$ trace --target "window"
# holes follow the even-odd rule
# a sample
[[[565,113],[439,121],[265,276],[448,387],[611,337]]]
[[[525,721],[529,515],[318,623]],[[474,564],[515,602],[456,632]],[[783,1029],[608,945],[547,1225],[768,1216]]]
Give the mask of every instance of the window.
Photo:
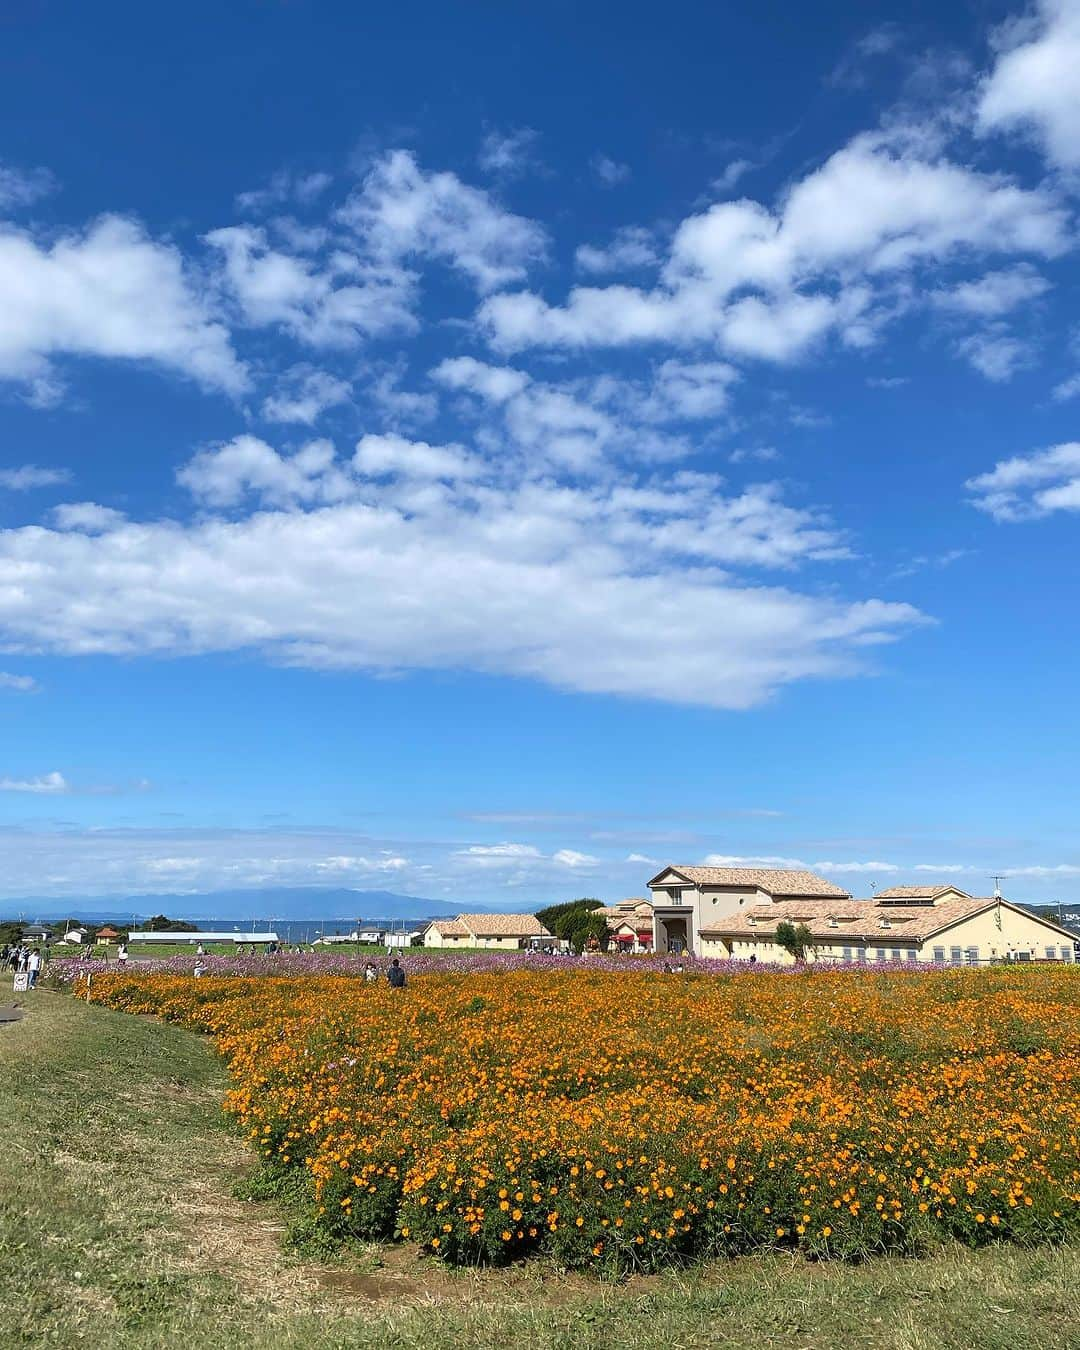
[[[675,887],[669,887],[667,890],[668,901],[672,904],[679,904],[681,899],[681,888]]]
[[[852,946],[844,946],[842,949],[842,957],[844,961],[849,963],[853,960]]]
[[[950,962],[957,965],[962,963],[963,958],[963,949],[958,946],[950,946]]]
[[[1070,961],[1072,958],[1072,950],[1067,945],[1062,945],[1060,949],[1061,957],[1061,961]]]
[[[885,949],[877,948],[875,951],[875,960],[878,962],[883,962],[888,958]]]
[[[857,959],[858,963],[864,964],[867,962],[868,956],[867,950],[864,946],[857,949]]]
[[[913,948],[907,951],[906,958],[909,963],[913,963],[917,961],[917,951]]]
[[[944,964],[946,959],[946,952],[944,947],[938,946],[933,947],[933,959],[935,963]]]
[[[1052,945],[1047,945],[1045,949],[1045,955],[1047,960],[1056,960],[1056,948]]]
[[[890,954],[890,959],[895,962],[901,961],[902,957],[902,953],[900,949],[891,949]]]
[[[977,965],[979,961],[979,947],[967,947],[965,955],[966,964],[971,965]]]

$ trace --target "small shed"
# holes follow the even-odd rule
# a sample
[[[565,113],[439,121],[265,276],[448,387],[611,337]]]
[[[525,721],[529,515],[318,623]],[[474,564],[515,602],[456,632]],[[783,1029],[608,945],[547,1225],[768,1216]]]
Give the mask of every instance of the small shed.
[[[111,926],[107,925],[97,931],[96,938],[99,941],[109,942],[114,941],[120,938],[121,934]]]

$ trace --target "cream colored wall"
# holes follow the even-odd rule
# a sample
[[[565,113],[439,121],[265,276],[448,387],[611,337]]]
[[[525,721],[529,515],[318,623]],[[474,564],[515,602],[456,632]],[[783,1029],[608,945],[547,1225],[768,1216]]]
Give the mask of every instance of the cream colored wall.
[[[502,935],[494,935],[482,937],[476,937],[469,940],[469,945],[482,949],[505,950],[519,950],[524,940],[518,936]]]

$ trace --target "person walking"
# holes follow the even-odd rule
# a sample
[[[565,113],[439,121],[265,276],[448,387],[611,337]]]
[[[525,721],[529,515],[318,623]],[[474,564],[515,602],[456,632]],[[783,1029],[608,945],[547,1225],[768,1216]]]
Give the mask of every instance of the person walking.
[[[30,953],[27,960],[28,982],[28,988],[34,988],[42,963],[40,952],[36,947]]]
[[[401,989],[406,987],[406,974],[404,970],[401,966],[398,958],[394,958],[387,972],[387,977],[390,988]]]

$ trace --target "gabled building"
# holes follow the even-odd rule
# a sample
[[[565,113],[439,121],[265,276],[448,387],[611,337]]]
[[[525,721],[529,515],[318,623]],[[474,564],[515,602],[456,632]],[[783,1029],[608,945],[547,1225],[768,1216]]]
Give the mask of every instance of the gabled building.
[[[620,951],[636,953],[652,951],[654,939],[654,908],[651,900],[635,897],[593,911],[602,914],[608,925],[611,948]]]
[[[658,952],[703,954],[700,933],[735,915],[748,906],[792,900],[850,899],[850,893],[810,871],[760,868],[742,868],[676,865],[665,868],[648,882],[654,911],[654,949]]]
[[[1076,936],[1057,924],[1033,914],[999,896],[975,898],[949,885],[933,887],[895,887],[866,900],[782,899],[750,905],[704,926],[699,933],[701,956],[791,964],[794,958],[774,941],[778,923],[784,922],[810,930],[807,960],[862,964],[892,962],[969,965],[999,961],[1074,960]]]
[[[521,950],[553,940],[552,936],[533,914],[468,914],[462,913],[453,920],[435,919],[423,929],[423,946],[433,948],[480,948],[498,950]]]

